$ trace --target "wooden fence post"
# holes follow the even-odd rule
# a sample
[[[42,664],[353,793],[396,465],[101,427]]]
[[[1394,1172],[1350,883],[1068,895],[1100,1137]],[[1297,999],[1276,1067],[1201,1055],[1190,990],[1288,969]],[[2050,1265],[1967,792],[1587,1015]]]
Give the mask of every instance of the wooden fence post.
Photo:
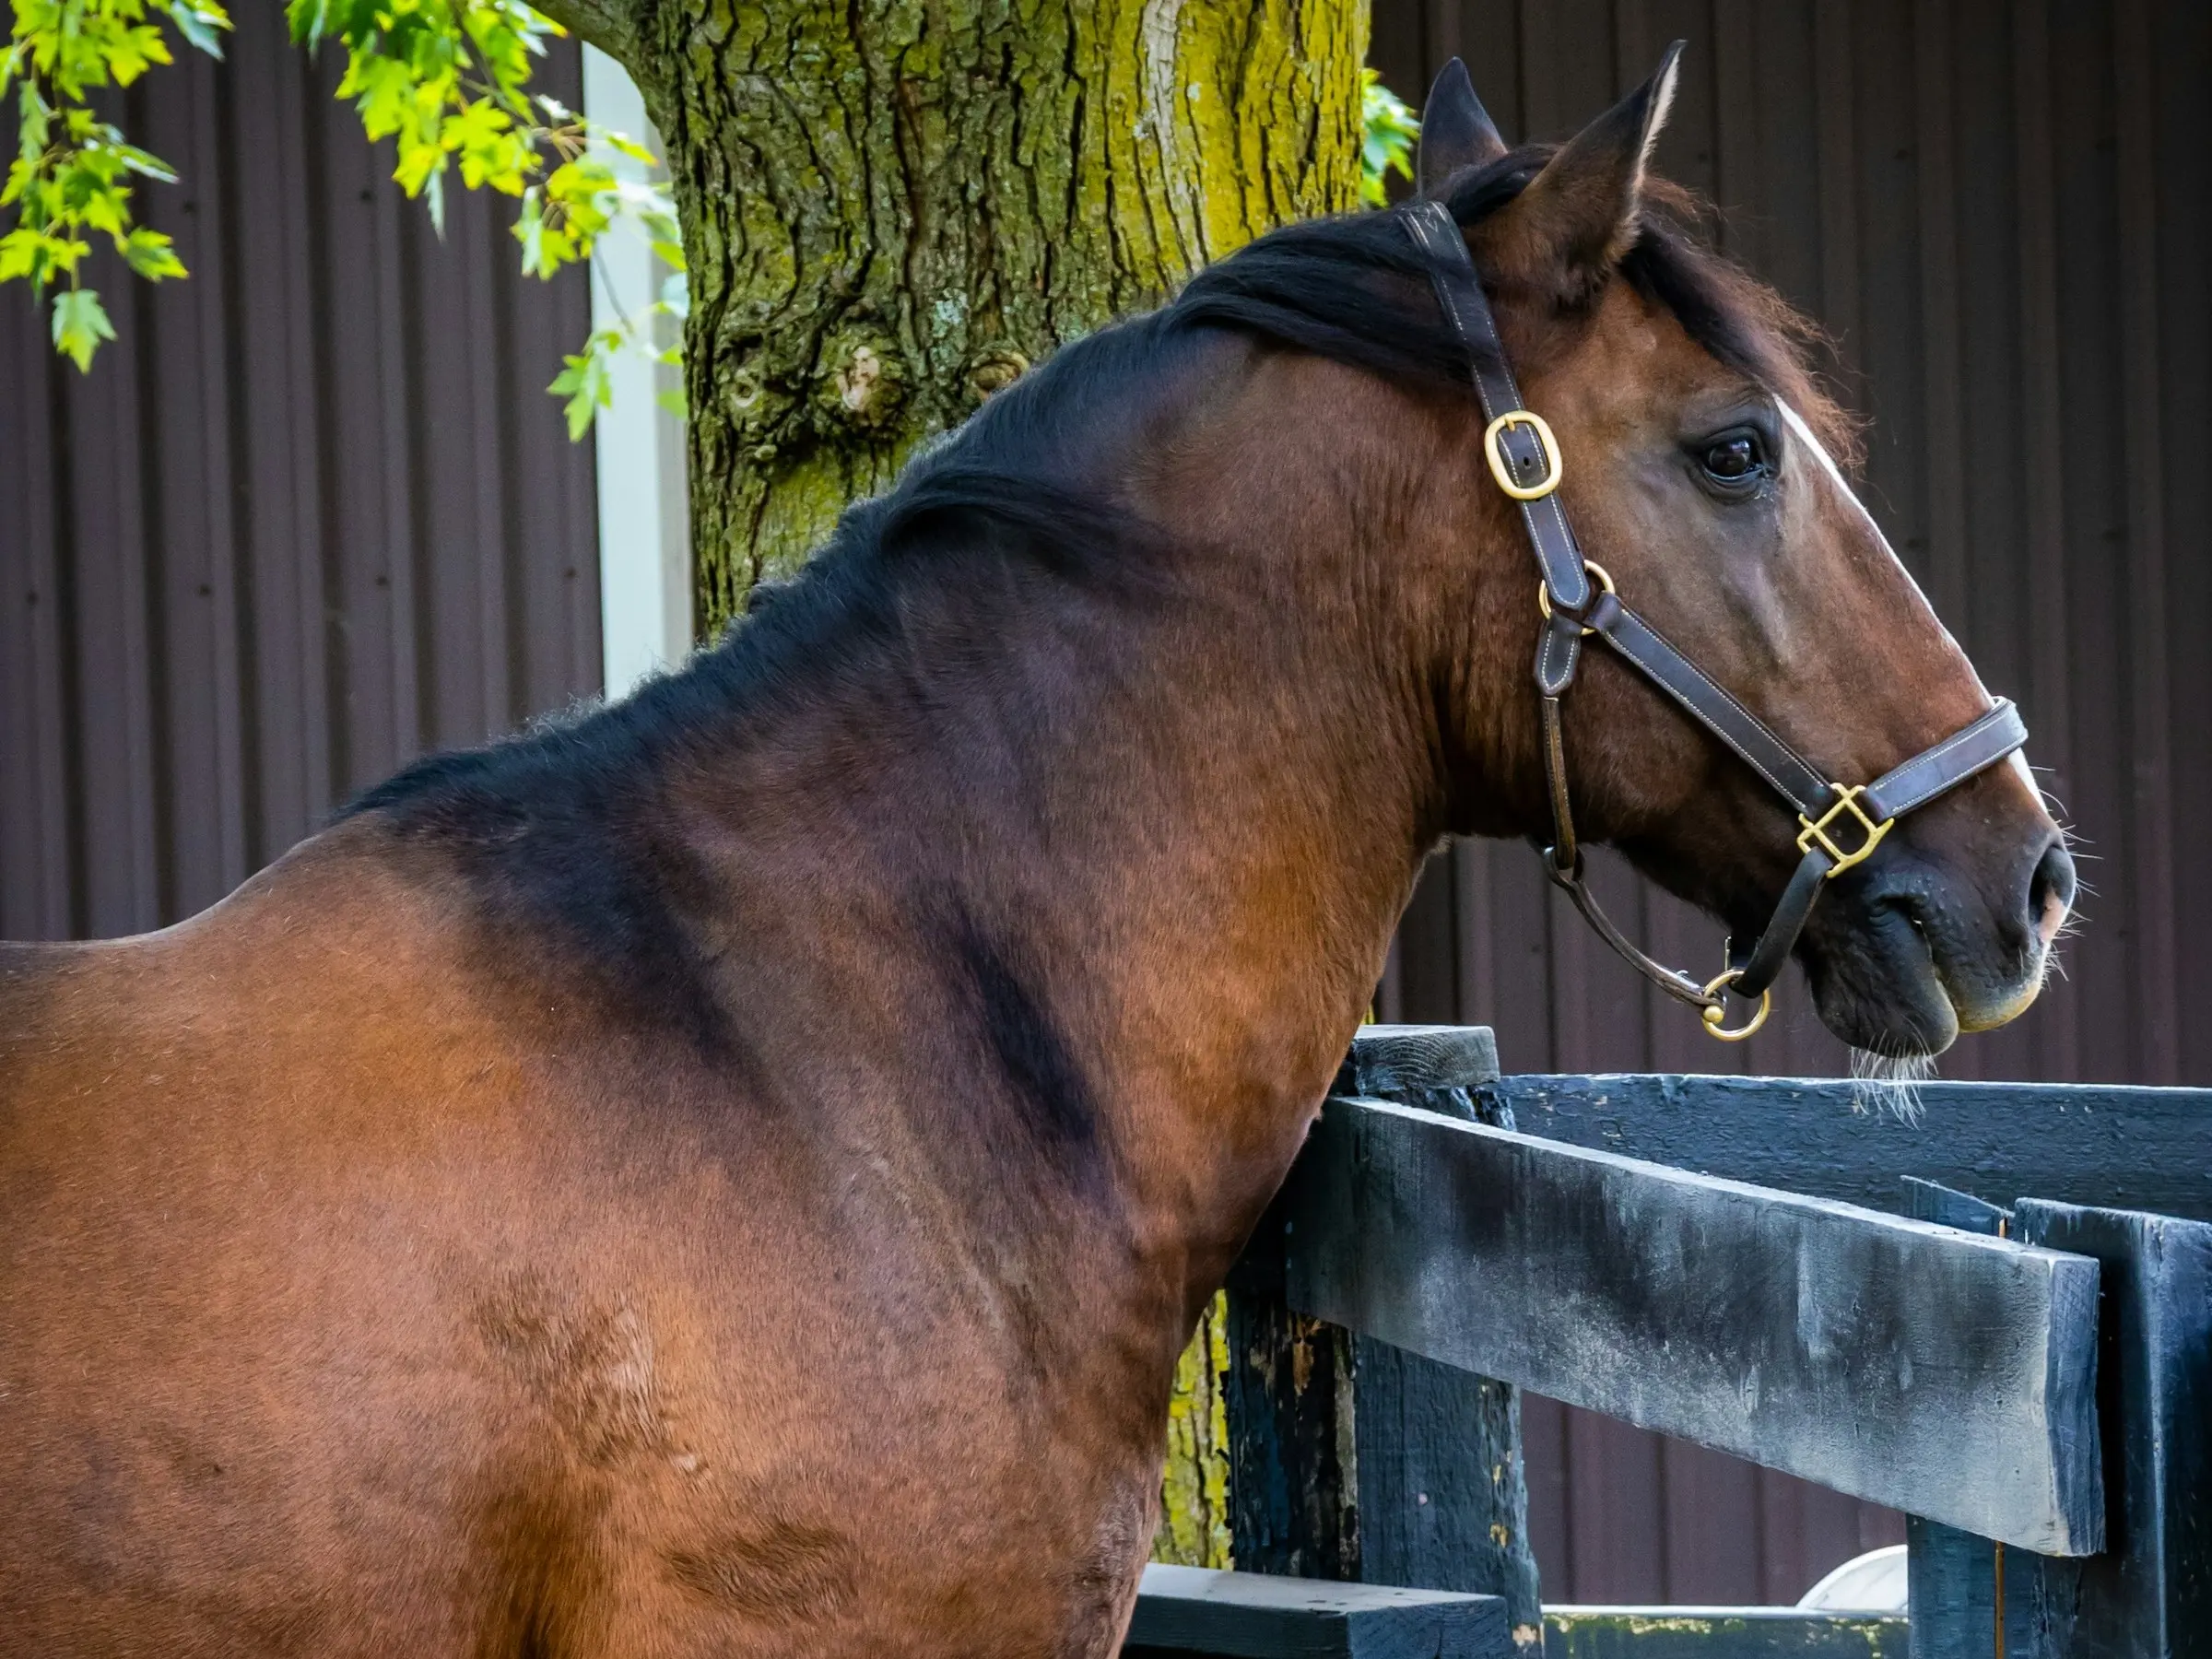
[[[1536,1567],[1529,1547],[1517,1391],[1502,1382],[1473,1375],[1288,1311],[1283,1296],[1287,1218],[1279,1205],[1267,1213],[1229,1281],[1229,1370],[1224,1387],[1230,1430],[1232,1553],[1240,1570],[1504,1596],[1518,1652],[1540,1652],[1542,1638]],[[1493,1036],[1485,1027],[1367,1027],[1357,1039],[1334,1090],[1511,1127],[1510,1112],[1478,1110],[1475,1089],[1499,1076]]]
[[[2008,1573],[2008,1601],[2024,1601],[2032,1641],[2007,1644],[2007,1659],[2203,1659],[2212,1653],[2212,1225],[2138,1212],[2021,1199],[2013,1209],[2012,1234],[2026,1242],[2096,1258],[2101,1272],[2098,1389],[2107,1495],[2109,1549],[2080,1560],[2026,1557],[2021,1573]]]
[[[2212,1226],[2162,1216],[2022,1199],[2009,1211],[1932,1183],[1907,1180],[1908,1215],[2094,1258],[2100,1267],[2097,1394],[2103,1451],[2108,1549],[2095,1556],[2063,1559],[2014,1549],[2000,1556],[1989,1540],[1909,1517],[1911,1659],[2174,1659],[2212,1653]],[[1994,1640],[2000,1599],[2006,1641]]]
[[[1909,1626],[1908,1641],[1911,1659],[1993,1659],[1995,1653],[1996,1559],[2000,1547],[1985,1538],[1915,1515],[1907,1515]],[[1932,1182],[1906,1177],[1900,1211],[1907,1217],[1994,1237],[2006,1230],[2010,1214],[2000,1206]],[[2007,1630],[2019,1622],[2017,1609],[2007,1606]],[[2011,1558],[2017,1563],[2031,1559],[2016,1550]],[[2007,1644],[2007,1653],[2018,1655],[2018,1641]]]

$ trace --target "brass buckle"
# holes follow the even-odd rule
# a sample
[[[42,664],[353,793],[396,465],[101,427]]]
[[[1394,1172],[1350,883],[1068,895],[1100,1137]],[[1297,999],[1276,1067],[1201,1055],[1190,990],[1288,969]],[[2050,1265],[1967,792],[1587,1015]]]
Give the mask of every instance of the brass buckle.
[[[1700,1016],[1710,1036],[1725,1042],[1737,1042],[1749,1038],[1762,1027],[1771,1013],[1771,991],[1770,987],[1761,993],[1757,1011],[1744,1026],[1731,1029],[1725,1027],[1726,1010],[1724,1001],[1705,1007]],[[1728,969],[1703,986],[1704,994],[1716,995],[1740,977],[1742,970]]]
[[[1815,845],[1834,863],[1825,875],[1830,880],[1870,856],[1895,823],[1894,817],[1876,823],[1857,803],[1865,786],[1830,785],[1838,792],[1838,799],[1817,821],[1800,814],[1801,831],[1795,843],[1800,853],[1813,852]],[[1840,816],[1847,813],[1855,819],[1865,839],[1857,848],[1847,853],[1837,844],[1828,832]]]
[[[1614,582],[1604,567],[1594,561],[1584,560],[1584,569],[1587,574],[1594,579],[1597,588],[1607,594],[1617,593]],[[1547,622],[1554,613],[1549,596],[1547,582],[1539,578],[1538,588],[1538,602],[1541,614]],[[1585,626],[1581,630],[1584,636],[1595,632],[1594,629]]]
[[[1492,476],[1502,491],[1516,500],[1532,501],[1551,494],[1559,486],[1564,467],[1554,431],[1541,417],[1527,409],[1514,409],[1500,416],[1487,427],[1482,442]],[[1525,425],[1535,432],[1548,465],[1545,478],[1532,488],[1518,484],[1504,458],[1500,440],[1505,429],[1517,425]]]

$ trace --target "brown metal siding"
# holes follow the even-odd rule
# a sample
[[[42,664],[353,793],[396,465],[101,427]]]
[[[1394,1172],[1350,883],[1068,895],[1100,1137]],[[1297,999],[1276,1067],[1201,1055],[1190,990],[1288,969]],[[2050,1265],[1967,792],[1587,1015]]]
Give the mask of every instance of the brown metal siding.
[[[510,204],[453,192],[444,241],[390,182],[391,157],[364,144],[355,113],[331,98],[336,65],[308,66],[272,13],[242,19],[223,65],[194,61],[151,76],[127,101],[128,128],[181,171],[182,183],[139,192],[148,221],[174,235],[193,277],[148,288],[102,262],[94,274],[120,335],[86,377],[55,359],[19,283],[0,293],[0,937],[106,936],[151,927],[200,909],[312,829],[336,801],[428,748],[477,741],[599,688],[596,520],[590,447],[570,445],[547,383],[589,328],[589,292],[580,272],[546,285],[520,276]],[[547,64],[547,88],[575,103],[580,59],[568,46]]]
[[[1376,0],[1372,59],[1399,91],[1417,99],[1441,61],[1459,53],[1508,137],[1561,136],[1642,77],[1672,38],[1692,43],[1659,166],[1725,206],[1729,245],[1834,332],[1849,398],[1874,418],[1866,500],[1994,686],[2020,701],[2034,736],[2030,754],[2079,835],[2088,889],[2061,981],[2016,1029],[1964,1041],[1942,1066],[1948,1076],[2212,1083],[2212,1022],[2182,1018],[2212,995],[2212,871],[2176,833],[2212,809],[2212,567],[2204,527],[2212,522],[2212,269],[2206,257],[2212,194],[2212,9],[2181,0],[2015,5],[2006,0],[1661,4],[1625,0]],[[1697,1069],[1834,1075],[1845,1055],[1813,1019],[1800,983],[1778,994],[1776,1030],[1735,1050],[1715,1045],[1607,954],[1545,884],[1525,847],[1464,843],[1437,859],[1407,919],[1384,1004],[1390,1016],[1494,1023],[1509,1070]],[[1544,1401],[1526,1413],[1536,1548],[1552,1600],[1794,1600],[1828,1565],[1901,1533],[1885,1512]],[[1612,866],[1599,886],[1665,959],[1695,966],[1717,956],[1714,926]]]

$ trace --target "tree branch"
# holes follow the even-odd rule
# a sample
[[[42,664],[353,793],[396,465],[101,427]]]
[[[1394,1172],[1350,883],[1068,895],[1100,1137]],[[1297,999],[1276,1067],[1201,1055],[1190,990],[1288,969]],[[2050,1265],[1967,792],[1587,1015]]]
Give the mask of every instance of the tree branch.
[[[637,60],[639,18],[635,0],[530,0],[535,10],[615,59],[642,84]]]

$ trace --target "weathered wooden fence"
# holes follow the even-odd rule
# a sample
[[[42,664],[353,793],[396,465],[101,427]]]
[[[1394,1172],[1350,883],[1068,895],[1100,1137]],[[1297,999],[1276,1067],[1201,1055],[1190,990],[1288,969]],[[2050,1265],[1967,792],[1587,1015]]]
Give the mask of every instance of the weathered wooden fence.
[[[1484,1029],[1395,1027],[1362,1033],[1301,1159],[1230,1281],[1232,1574],[1153,1569],[1131,1634],[1130,1653],[1550,1655],[1567,1659],[1731,1659],[1781,1653],[1924,1659],[2169,1659],[2212,1653],[2212,1090],[1981,1084],[1927,1086],[1924,1127],[1906,1135],[1863,1113],[1847,1083],[1689,1077],[1500,1077]],[[1521,1388],[1705,1444],[1909,1513],[1910,1617],[1791,1610],[1543,1607],[1528,1535],[1516,1398]]]

